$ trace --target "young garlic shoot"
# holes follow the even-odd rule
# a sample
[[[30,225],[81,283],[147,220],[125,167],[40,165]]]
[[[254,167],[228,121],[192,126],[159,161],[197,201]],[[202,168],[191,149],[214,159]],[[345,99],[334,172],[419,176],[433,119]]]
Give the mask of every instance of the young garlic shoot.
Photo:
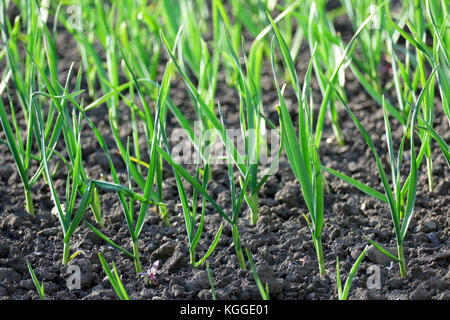
[[[31,156],[32,130],[34,118],[31,114],[27,130],[28,132],[26,144],[25,148],[23,148],[19,129],[17,127],[14,115],[14,107],[10,96],[10,105],[13,117],[14,131],[10,124],[4,104],[0,98],[0,121],[6,136],[6,142],[13,156],[15,164],[24,188],[25,194],[25,210],[34,217],[34,207],[33,203],[29,173],[29,160]]]
[[[276,167],[277,167],[279,155],[275,159],[260,181],[256,185],[256,169],[257,163],[253,166],[247,166],[245,158],[237,149],[232,140],[225,130],[223,125],[210,107],[205,101],[201,93],[197,89],[182,68],[174,56],[166,39],[161,29],[160,35],[162,42],[167,52],[187,86],[189,91],[192,95],[202,111],[204,116],[209,122],[210,127],[214,129],[220,137],[226,148],[227,152],[231,157],[233,162],[237,167],[242,177],[247,177],[250,171],[253,176],[252,180],[255,185],[252,192],[255,195],[252,200],[248,202],[252,203],[257,203],[257,192],[273,172]],[[254,156],[257,152],[253,149],[251,154],[248,156],[252,158],[251,161],[255,163]],[[196,144],[197,151],[202,148]],[[256,147],[256,143],[254,143],[252,147]]]
[[[196,248],[201,238],[204,226],[204,218],[206,207],[206,198],[203,197],[202,201],[200,220],[196,229],[198,191],[195,187],[192,204],[192,210],[190,207],[188,201],[188,196],[183,186],[181,178],[177,168],[174,167],[174,172],[185,221],[189,245],[190,261],[194,268],[200,266],[210,255],[216,247],[222,232],[222,224],[220,225],[212,242],[209,248],[202,258],[197,261],[196,256]],[[203,191],[207,192],[209,166],[207,162],[202,170],[199,165],[197,165],[195,181],[200,185]],[[171,157],[171,152],[168,143],[165,143],[167,152],[167,156]],[[204,176],[200,182],[199,180],[200,170]]]
[[[73,64],[70,66],[66,81],[65,88],[58,82],[57,71],[57,57],[54,41],[45,25],[40,25],[42,29],[46,55],[51,73],[51,77],[49,78],[43,66],[32,54],[34,54],[25,48],[28,57],[30,57],[32,63],[31,74],[35,74],[36,68],[48,94],[40,90],[33,92],[33,82],[30,83],[30,97],[29,101],[30,117],[35,122],[33,130],[40,152],[40,166],[34,176],[29,182],[30,187],[36,182],[44,170],[42,158],[47,158],[47,161],[55,151],[54,149],[61,133],[62,133],[70,162],[65,161],[65,165],[69,164],[72,168],[76,167],[77,149],[77,136],[81,130],[75,116],[75,110],[70,116],[67,105],[69,100],[64,94],[68,89],[73,68]],[[100,201],[97,189],[93,185],[94,189],[89,204],[93,212],[97,223],[101,226],[103,226]],[[34,111],[38,112],[42,120],[44,119],[43,106],[35,96],[45,96],[51,98],[51,102],[42,133],[35,118]],[[80,177],[77,180],[78,185],[77,190],[81,195],[86,192],[89,180],[81,162],[79,170]],[[76,79],[75,92],[71,94],[72,99],[82,92],[79,90],[81,83],[81,68]],[[40,143],[41,138],[48,142],[45,148]]]
[[[238,216],[243,200],[246,184],[244,181],[244,186],[238,198],[235,194],[234,189],[234,180],[231,168],[231,159],[229,162],[228,173],[231,180],[230,185],[233,201],[232,205],[233,211],[231,220],[224,211],[209,194],[205,187],[208,186],[203,178],[202,185],[197,179],[193,177],[179,164],[172,157],[169,144],[161,123],[161,131],[166,151],[157,146],[159,153],[169,165],[173,168],[179,190],[179,194],[181,198],[187,226],[188,238],[193,238],[190,240],[191,256],[191,261],[195,261],[192,250],[195,250],[198,240],[201,235],[203,221],[194,233],[193,217],[189,207],[186,194],[182,185],[181,176],[192,185],[195,190],[203,196],[204,200],[208,201],[227,222],[231,224],[234,244],[241,269],[246,268],[238,233],[237,222]],[[199,261],[194,263],[194,267],[198,266],[205,261],[207,257],[211,254],[218,242],[221,234],[223,225],[221,224],[210,247],[204,257]],[[201,210],[204,211],[204,204]],[[224,127],[221,132],[223,134]]]
[[[312,234],[312,238],[317,256],[319,268],[319,272],[321,276],[325,274],[325,266],[323,254],[321,234],[324,223],[324,197],[323,182],[318,151],[315,144],[315,137],[312,132],[312,113],[308,106],[306,95],[310,77],[312,62],[312,58],[309,64],[305,79],[303,91],[301,91],[294,64],[284,39],[271,17],[269,13],[266,13],[268,18],[272,25],[275,35],[272,40],[271,49],[271,60],[273,73],[280,104],[277,108],[279,114],[281,130],[282,141],[287,157],[295,176],[301,187],[303,198],[307,206],[311,221],[304,215]],[[299,136],[298,138],[287,106],[277,80],[275,67],[274,46],[275,37],[277,41],[286,67],[290,73],[299,106]]]
[[[374,145],[368,133],[338,93],[337,94],[343,105],[355,124],[375,157],[376,163],[385,192],[385,195],[372,188],[341,173],[329,168],[323,167],[324,170],[336,176],[357,188],[361,191],[382,201],[388,203],[390,210],[396,238],[398,255],[396,256],[390,253],[380,245],[372,240],[367,240],[383,253],[392,259],[398,262],[401,276],[406,278],[407,274],[403,245],[412,216],[416,197],[417,187],[417,166],[420,155],[416,158],[414,139],[414,130],[419,110],[423,100],[424,95],[427,90],[437,69],[434,69],[420,94],[415,106],[411,108],[408,124],[402,138],[396,161],[394,153],[392,137],[386,105],[383,102],[383,107],[388,149],[392,178],[393,189],[390,188],[389,182]],[[400,180],[401,167],[404,156],[403,151],[406,138],[408,133],[410,137],[410,155],[411,161],[409,175],[402,188]]]
[[[345,68],[336,68],[339,64],[344,49],[339,37],[337,35],[332,23],[327,17],[326,6],[326,2],[317,3],[312,1],[309,14],[307,31],[309,48],[311,53],[316,49],[313,60],[313,66],[322,95],[325,96],[327,85],[324,77],[332,77],[333,70],[338,70],[337,76],[341,93],[343,93],[343,88],[345,84]],[[330,123],[336,140],[339,145],[344,145],[345,141],[341,131],[336,108],[336,99],[332,94],[326,107],[329,112],[330,118]]]
[[[249,178],[248,187],[250,194],[245,193],[244,198],[250,210],[250,221],[253,226],[257,223],[259,216],[258,211],[259,207],[258,196],[258,192],[262,184],[258,183],[258,165],[260,161],[260,151],[264,138],[265,128],[261,127],[264,123],[261,116],[262,102],[254,77],[256,70],[253,70],[252,64],[249,64],[244,53],[244,58],[247,74],[245,74],[228,36],[227,34],[227,40],[229,51],[237,69],[239,77],[237,84],[241,103],[240,113],[240,119],[241,129],[245,151],[245,165],[246,169],[244,175]],[[222,127],[225,127],[222,119]],[[244,43],[241,47],[245,48]]]
[[[436,23],[430,10],[429,3],[427,2],[427,9],[436,41],[433,41],[433,49],[432,51],[422,39],[424,39],[425,31],[423,23],[424,19],[420,5],[414,6],[414,21],[415,27],[407,20],[406,24],[413,35],[409,34],[400,27],[387,15],[389,24],[410,44],[416,49],[417,59],[417,67],[413,75],[412,86],[409,81],[409,69],[403,70],[402,76],[406,84],[409,84],[411,94],[414,95],[413,91],[417,89],[419,82],[423,89],[431,79],[426,77],[426,69],[425,58],[427,59],[431,67],[437,70],[437,80],[439,91],[441,95],[442,106],[448,118],[449,115],[448,102],[450,97],[449,82],[449,77],[450,71],[448,57],[444,48],[447,48],[441,38],[441,33],[437,28]],[[434,186],[433,177],[433,164],[431,156],[431,136],[428,131],[420,129],[419,136],[423,142],[419,153],[421,156],[418,162],[418,168],[422,160],[422,152],[425,152],[429,190],[432,191]],[[432,128],[435,113],[434,110],[434,82],[428,88],[423,95],[422,116],[419,120],[419,126],[423,128],[423,123],[427,123]],[[438,50],[439,46],[445,51]]]
[[[78,117],[74,111],[77,132],[76,139],[76,156],[73,167],[68,167],[69,173],[67,177],[66,192],[66,204],[63,206],[57,193],[50,171],[47,157],[43,157],[43,162],[44,172],[46,176],[52,198],[55,205],[64,236],[63,243],[63,264],[66,264],[81,252],[79,250],[70,256],[70,239],[73,234],[79,225],[90,204],[94,188],[99,187],[106,190],[116,191],[123,197],[127,196],[143,202],[149,202],[149,201],[125,187],[121,186],[116,176],[115,183],[98,180],[89,180],[85,190],[83,193],[77,209],[75,210],[75,205],[80,186],[79,182],[80,176],[82,154],[81,147],[81,126],[82,114],[85,118],[85,114],[82,111],[82,107],[79,106],[71,95],[66,92],[67,96],[72,103],[77,107],[79,112]],[[42,150],[45,150],[44,128],[42,114],[37,110],[37,106],[33,105],[39,129]],[[110,164],[113,162],[109,156]],[[69,162],[65,161],[66,165]]]
[[[133,259],[135,264],[136,272],[142,272],[142,266],[140,260],[140,256],[138,244],[138,240],[148,211],[140,211],[137,217],[137,222],[134,221],[135,214],[134,211],[134,201],[139,201],[143,204],[151,205],[150,204],[160,205],[158,202],[140,195],[134,192],[131,187],[130,174],[128,169],[128,182],[130,189],[119,185],[119,180],[111,157],[105,142],[103,138],[98,130],[82,111],[80,111],[88,122],[96,137],[98,142],[108,158],[112,177],[113,177],[114,184],[110,183],[110,190],[116,190],[124,213],[124,215],[130,235],[133,249],[133,254],[114,242],[92,225],[85,220],[85,224],[97,235],[105,241],[120,251],[121,251]],[[127,156],[126,160],[127,168],[129,168],[129,145],[127,145]],[[126,196],[130,198],[130,202],[128,204],[125,197]],[[99,185],[104,188],[106,186]]]

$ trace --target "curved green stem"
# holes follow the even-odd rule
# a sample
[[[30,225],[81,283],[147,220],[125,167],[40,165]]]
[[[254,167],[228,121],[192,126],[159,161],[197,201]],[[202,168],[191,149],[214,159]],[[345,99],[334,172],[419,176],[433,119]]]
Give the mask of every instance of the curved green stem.
[[[317,240],[313,235],[313,239],[316,252],[318,261],[319,269],[320,276],[326,275],[325,274],[325,269],[324,258],[323,254],[322,241],[320,237]]]
[[[32,215],[34,218],[34,209],[33,202],[32,198],[31,191],[30,189],[25,189],[25,195],[26,199],[25,204],[26,211]]]
[[[63,264],[66,265],[68,264],[70,255],[70,240],[68,240],[63,242]]]
[[[407,275],[406,266],[405,262],[403,244],[401,243],[400,242],[397,246],[398,251],[399,265],[401,277],[406,277]]]
[[[163,221],[165,227],[170,226],[170,223],[167,211],[166,206],[162,205],[158,207],[159,214]]]
[[[251,214],[250,219],[250,221],[252,225],[256,225],[259,218],[258,209],[258,200],[259,200],[257,192],[253,194],[252,193],[249,199],[249,205]]]
[[[133,248],[134,260],[136,271],[137,273],[142,272],[142,266],[140,261],[139,250],[137,241],[135,242],[133,242]]]
[[[101,204],[97,188],[95,188],[93,194],[90,206],[93,212],[94,216],[95,219],[100,228],[104,228],[104,224],[102,216]]]
[[[429,186],[429,191],[432,192],[433,192],[433,176],[432,172],[433,168],[433,163],[431,157],[426,157],[427,169],[428,182]]]
[[[235,248],[238,260],[240,267],[242,270],[246,270],[246,266],[244,257],[240,241],[237,227],[236,225],[232,225],[232,235]]]

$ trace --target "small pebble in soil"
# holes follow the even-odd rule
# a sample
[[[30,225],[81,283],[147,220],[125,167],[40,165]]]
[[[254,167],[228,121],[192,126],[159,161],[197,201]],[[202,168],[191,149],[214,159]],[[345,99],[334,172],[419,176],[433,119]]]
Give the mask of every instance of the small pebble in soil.
[[[437,278],[433,278],[427,281],[427,286],[432,289],[436,289],[437,290],[442,291],[446,290],[449,286],[449,282],[445,280]]]
[[[385,283],[387,284],[389,288],[394,289],[398,289],[402,287],[404,283],[404,279],[402,278],[393,278],[389,280]]]
[[[180,251],[175,251],[175,252],[166,262],[163,266],[163,271],[170,274],[175,273],[187,265],[187,261],[185,255]]]
[[[269,293],[275,296],[282,292],[283,286],[283,280],[281,279],[276,279],[273,271],[271,267],[266,263],[262,263],[256,266],[257,272],[262,283],[267,283],[269,287]]]
[[[187,291],[192,291],[196,292],[209,287],[210,285],[208,275],[206,271],[200,271],[196,273],[195,273],[192,279],[187,281],[186,282],[185,287]]]
[[[410,300],[430,300],[431,298],[429,294],[422,288],[418,288],[412,292],[409,297]]]
[[[0,268],[0,279],[2,280],[6,279],[4,280],[12,282],[17,282],[21,281],[22,277],[19,273],[15,271],[11,268]]]
[[[290,207],[296,207],[299,205],[301,197],[301,191],[299,185],[294,181],[288,181],[280,190],[276,192],[275,196],[275,200],[276,200],[280,203],[285,203]]]
[[[411,276],[411,278],[418,280],[425,280],[429,278],[429,273],[425,272],[418,266],[413,266],[415,267],[411,268],[409,272]]]
[[[182,298],[186,296],[185,290],[184,286],[178,285],[176,284],[171,287],[171,292],[175,297],[176,298]]]
[[[440,241],[437,238],[434,233],[431,233],[427,235],[428,239],[432,242],[433,246],[436,247],[440,245]]]
[[[381,265],[388,266],[390,265],[391,261],[394,261],[393,260],[384,254],[374,246],[370,245],[366,253],[367,258],[373,262]],[[394,255],[396,255],[396,248],[384,248]]]
[[[437,230],[437,225],[435,221],[433,220],[428,220],[423,222],[422,223],[422,229],[423,231],[428,233],[429,232],[433,232]]]
[[[0,258],[7,258],[8,254],[9,256],[10,249],[8,244],[1,242],[0,243]]]
[[[167,242],[154,251],[152,254],[155,260],[156,259],[160,259],[165,260],[172,256],[174,252],[175,248],[175,246],[173,243],[169,242]]]

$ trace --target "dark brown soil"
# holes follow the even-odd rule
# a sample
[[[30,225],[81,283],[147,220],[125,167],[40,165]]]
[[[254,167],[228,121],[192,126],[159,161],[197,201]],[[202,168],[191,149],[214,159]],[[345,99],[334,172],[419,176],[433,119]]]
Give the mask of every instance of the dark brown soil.
[[[69,263],[81,268],[81,289],[68,290],[68,266],[62,266],[62,232],[58,219],[51,212],[53,206],[47,186],[40,180],[33,189],[36,212],[34,219],[25,212],[23,190],[9,150],[5,145],[0,145],[0,299],[30,300],[39,298],[25,264],[25,257],[29,260],[39,280],[44,282],[46,296],[50,299],[118,299],[102,269],[97,255],[100,251],[110,263],[114,261],[122,276],[122,280],[131,299],[212,299],[205,264],[194,270],[189,263],[187,235],[174,177],[170,167],[165,170],[164,200],[167,204],[171,225],[166,228],[152,207],[139,240],[143,266],[147,271],[158,258],[161,262],[158,281],[153,286],[136,277],[133,261],[101,240],[82,224],[72,239],[72,250],[80,249],[84,252]],[[260,191],[260,218],[256,226],[250,226],[247,209],[243,210],[239,222],[239,231],[243,246],[251,251],[261,280],[268,283],[271,299],[319,300],[336,299],[336,257],[341,261],[341,272],[344,280],[355,261],[367,243],[364,235],[389,248],[395,248],[395,238],[388,206],[360,192],[332,176],[326,175],[330,190],[325,196],[325,223],[323,241],[327,274],[320,278],[310,231],[302,215],[306,210],[299,187],[287,161],[283,158],[278,172],[271,177]],[[450,300],[450,253],[449,234],[450,180],[449,169],[437,145],[433,141],[433,153],[435,190],[429,193],[424,163],[420,168],[418,192],[414,214],[405,243],[408,277],[401,278],[397,266],[371,248],[360,266],[349,295],[350,299],[418,300],[423,299]],[[224,222],[224,229],[218,245],[208,260],[211,268],[218,299],[261,299],[251,270],[240,270],[235,255],[230,226],[209,206],[203,236],[198,247],[199,254],[205,254],[219,225]],[[339,114],[346,146],[338,146],[327,122],[320,151],[322,164],[360,180],[382,191],[373,156],[351,120],[341,107]],[[370,134],[381,155],[387,154],[382,110],[362,89],[348,71],[346,88],[350,106]],[[105,222],[103,231],[117,243],[131,251],[131,243],[123,213],[116,193],[100,192]],[[83,137],[84,164],[91,178],[110,178],[108,165],[87,125]],[[237,117],[239,102],[236,92],[221,79],[216,99],[221,105],[230,128],[239,128]],[[225,166],[215,166],[209,190],[226,212],[230,211],[229,189]],[[271,120],[278,123],[275,107],[277,100],[271,70],[268,65],[263,74],[264,110]],[[171,98],[187,116],[193,116],[190,100],[184,85],[176,76],[171,89]],[[88,114],[101,131],[113,153],[115,148],[103,107]],[[69,37],[61,40],[61,70],[65,70],[71,62],[80,60]],[[450,138],[449,125],[441,109],[440,102],[436,101],[435,128],[447,142]],[[302,79],[309,60],[309,50],[304,48],[298,62],[298,73]],[[380,270],[380,289],[368,289],[374,267]],[[121,134],[124,138],[132,132],[126,121],[128,114],[124,106]],[[287,101],[296,120],[296,103],[293,95],[287,89]],[[403,129],[393,121],[394,142],[398,145]],[[114,158],[122,179],[126,177],[125,167],[119,158]],[[66,178],[63,171],[54,180],[64,191]],[[94,224],[90,210],[86,215],[87,220]],[[316,102],[320,103],[320,93],[316,92]],[[177,124],[169,119],[172,129]],[[386,164],[386,155],[381,158]]]

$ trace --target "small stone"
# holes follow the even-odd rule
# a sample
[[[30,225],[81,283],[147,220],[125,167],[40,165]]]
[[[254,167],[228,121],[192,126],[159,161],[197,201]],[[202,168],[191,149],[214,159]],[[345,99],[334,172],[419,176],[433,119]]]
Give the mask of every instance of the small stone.
[[[59,217],[59,215],[58,208],[55,206],[54,206],[51,211],[52,215],[56,216],[54,217]],[[61,210],[65,213],[65,205],[63,204],[59,205],[61,206]]]
[[[156,259],[160,259],[165,260],[169,258],[173,255],[175,248],[174,244],[170,243],[172,242],[167,242],[161,246],[156,250],[153,253],[153,257]]]
[[[429,288],[434,289],[441,291],[445,290],[448,288],[449,284],[446,280],[444,280],[436,278],[433,278],[428,281],[427,282]]]
[[[409,297],[410,300],[430,300],[431,298],[429,294],[423,289],[422,288],[418,288],[412,292]]]
[[[175,284],[175,285],[172,286],[171,290],[173,294],[176,298],[180,298],[185,296],[185,288],[183,286]]]
[[[51,227],[53,228],[49,228],[38,231],[37,234],[39,236],[49,237],[50,236],[56,236],[60,230],[60,228],[58,227]]]
[[[201,289],[205,289],[209,287],[210,287],[210,285],[208,275],[206,271],[200,271],[195,274],[194,275],[192,279],[187,281],[185,285],[186,290],[189,291],[200,291]]]
[[[363,211],[364,212],[368,207],[366,202],[363,202],[360,208],[362,212]]]
[[[439,246],[440,242],[437,238],[435,234],[433,233],[431,233],[427,235],[428,238],[428,240],[429,238],[433,245],[435,247]]]
[[[432,232],[437,230],[437,226],[436,222],[432,220],[430,220],[422,222],[422,225],[423,231],[428,232]]]
[[[180,251],[176,251],[167,261],[164,265],[163,269],[169,273],[175,273],[186,265],[187,263],[185,255]]]
[[[13,268],[0,268],[0,279],[4,279],[9,281],[12,282],[17,282],[21,281],[22,278],[20,274],[12,269]]]
[[[370,245],[366,253],[367,258],[373,262],[381,265],[388,266],[390,265],[393,260],[379,250],[374,246]],[[388,252],[392,253],[395,257],[396,253],[396,248],[385,248]]]
[[[300,202],[302,201],[301,191],[298,184],[294,182],[288,182],[275,194],[274,198],[280,203],[286,203],[290,208],[294,207],[298,207]]]
[[[404,283],[404,280],[401,278],[394,278],[389,280],[385,283],[390,287],[388,288],[394,289],[398,289],[402,287]]]
[[[4,164],[0,165],[0,177],[5,181],[7,181],[14,171],[14,168],[9,164]]]
[[[262,263],[256,266],[256,267],[258,275],[263,286],[265,286],[267,282],[269,288],[269,292],[270,294],[275,296],[282,292],[283,286],[282,280],[276,279],[273,271],[271,267],[266,263]]]

